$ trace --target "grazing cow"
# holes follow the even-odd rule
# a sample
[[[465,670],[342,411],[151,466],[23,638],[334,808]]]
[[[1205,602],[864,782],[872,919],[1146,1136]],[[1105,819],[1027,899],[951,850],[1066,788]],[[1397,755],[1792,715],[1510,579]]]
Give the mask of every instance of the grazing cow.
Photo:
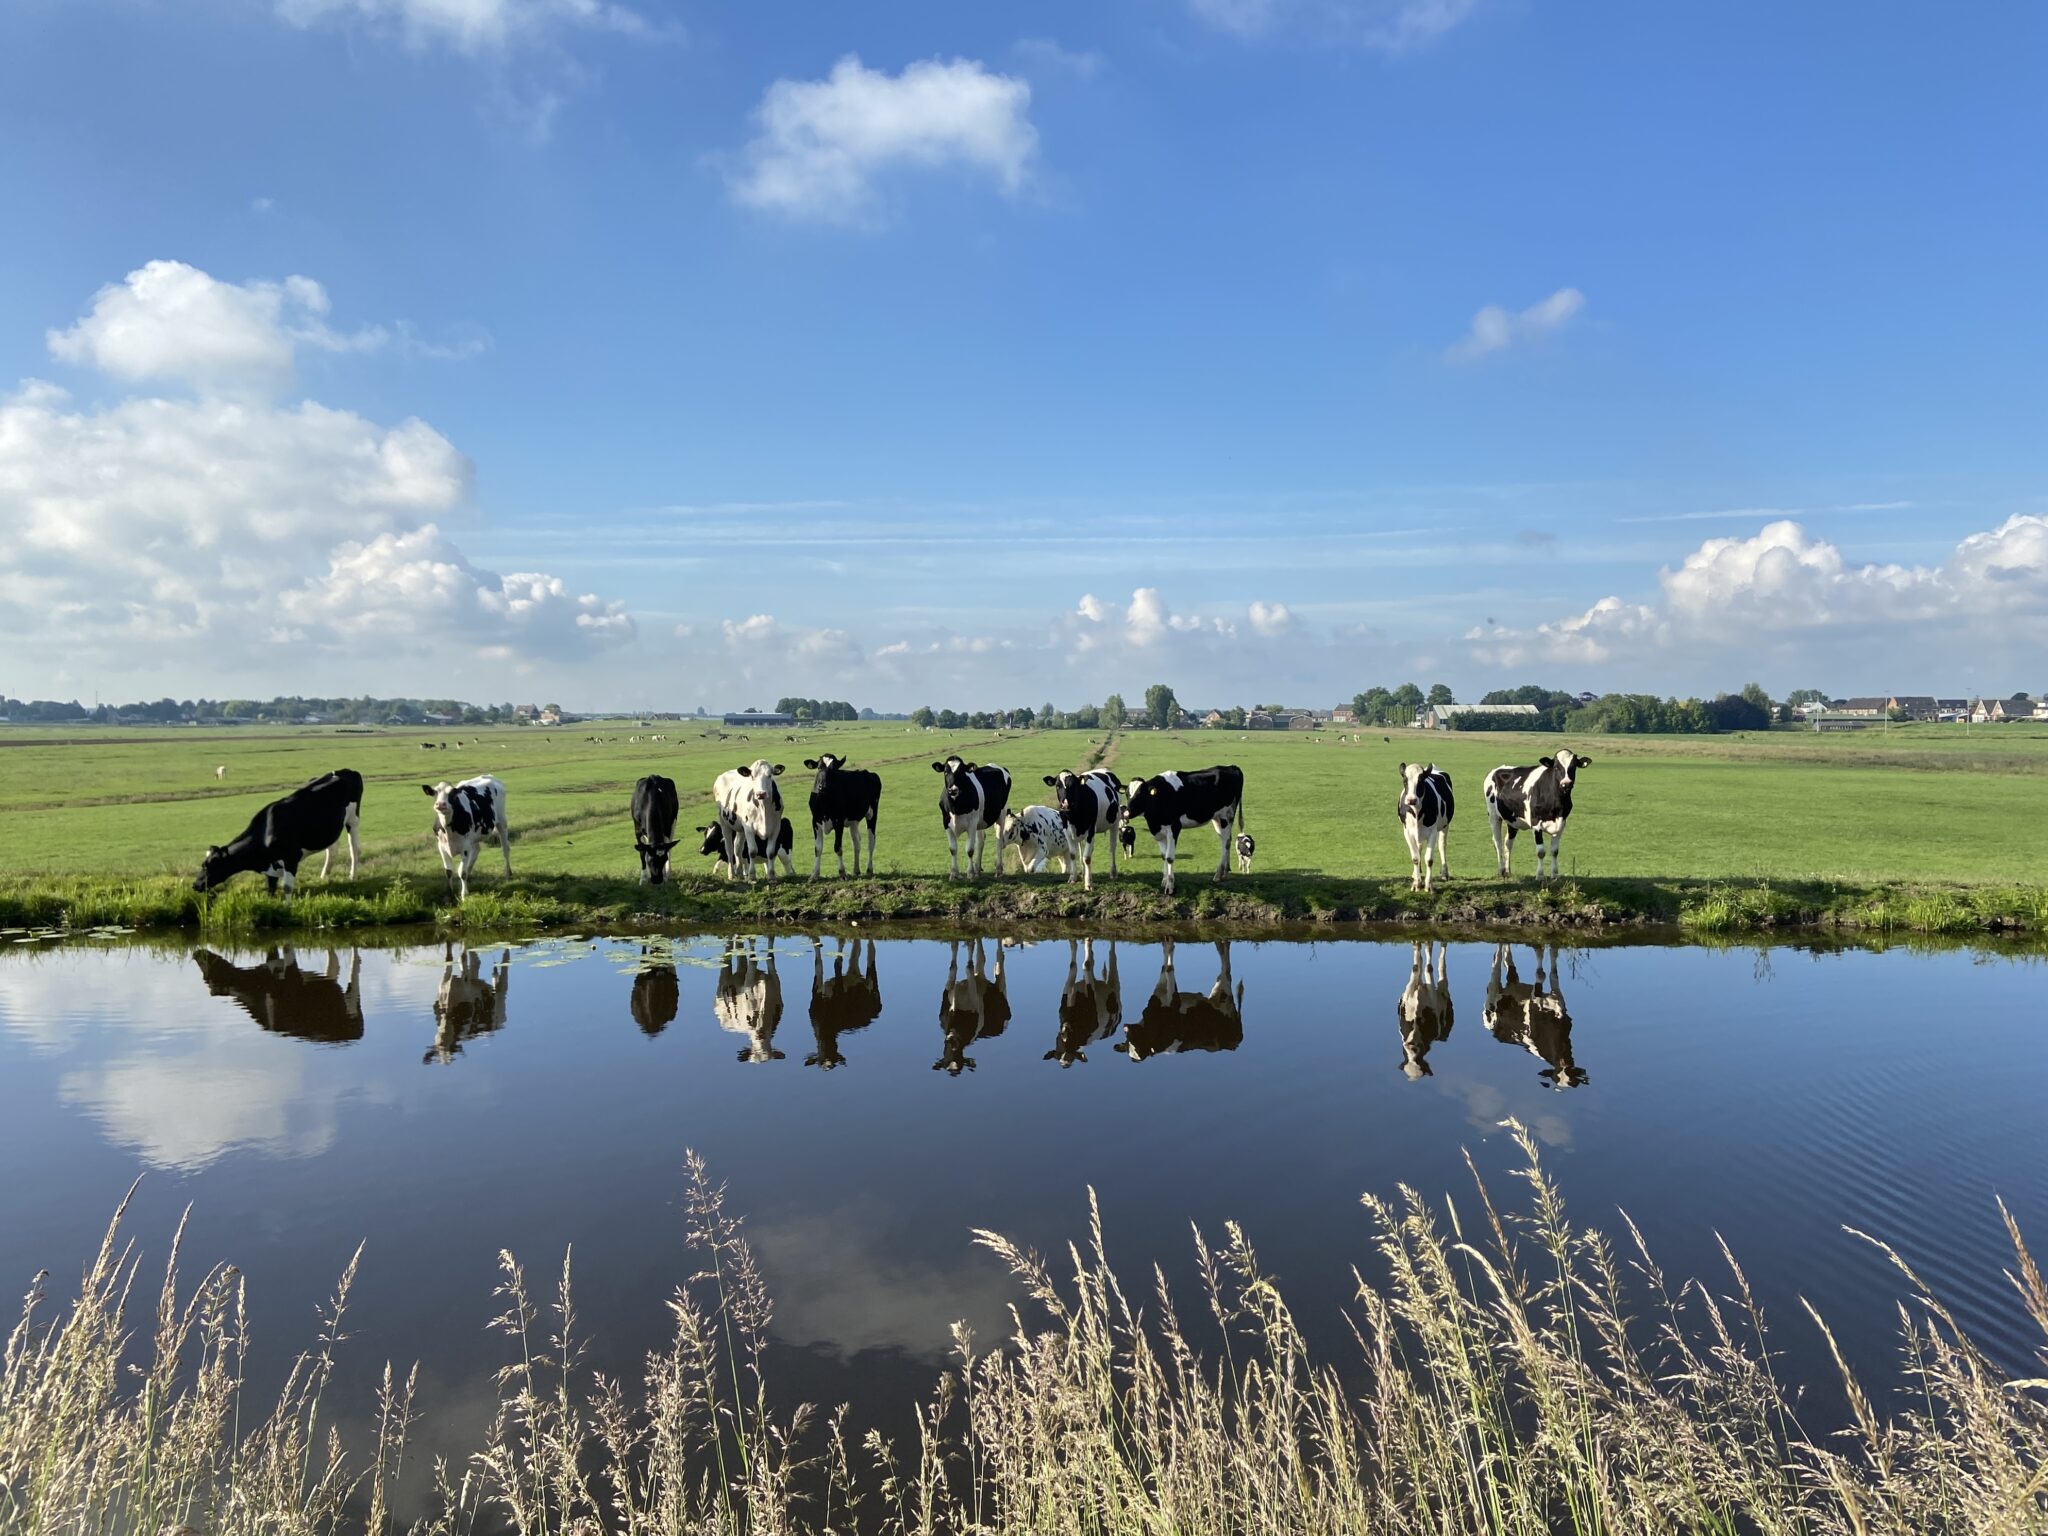
[[[1121,822],[1118,832],[1118,841],[1123,857],[1134,858],[1136,850],[1136,838],[1135,829],[1126,816]]]
[[[221,764],[216,766],[215,773],[217,780],[224,781],[226,772],[226,764]]]
[[[960,977],[960,941],[952,941],[949,967],[939,1015],[943,1041],[941,1057],[932,1068],[954,1077],[976,1068],[976,1061],[965,1053],[977,1041],[994,1038],[1003,1032],[1012,1014],[1007,992],[1003,944],[997,943],[994,977],[987,974],[982,940],[971,940],[966,978]]]
[[[1011,775],[1003,767],[965,762],[957,755],[931,765],[944,779],[939,805],[952,859],[950,878],[960,877],[960,843],[965,839],[968,849],[969,878],[979,879],[985,838],[989,829],[999,827],[1011,790]],[[1003,874],[1000,856],[994,865],[997,877]]]
[[[1236,855],[1237,869],[1240,874],[1251,874],[1256,845],[1253,836],[1248,833],[1240,833],[1235,839],[1234,843]]]
[[[1103,768],[1079,774],[1069,770],[1045,777],[1044,782],[1055,789],[1055,801],[1069,841],[1075,851],[1085,889],[1092,889],[1092,860],[1095,837],[1108,835],[1112,877],[1117,873],[1117,846],[1115,838],[1122,816],[1122,784],[1115,774]],[[1074,872],[1070,863],[1066,877],[1071,884]]]
[[[1136,1062],[1160,1054],[1195,1051],[1213,1052],[1235,1050],[1242,1042],[1242,983],[1233,986],[1228,941],[1218,941],[1219,975],[1207,994],[1177,990],[1172,939],[1163,942],[1162,968],[1156,987],[1144,1005],[1140,1020],[1126,1025],[1125,1038],[1113,1048]]]
[[[881,789],[880,776],[872,771],[848,769],[845,758],[827,752],[814,759],[805,759],[803,765],[816,773],[809,801],[814,835],[814,879],[820,877],[824,832],[831,830],[841,878],[847,874],[842,838],[850,830],[853,839],[854,875],[861,874],[861,831],[864,823],[867,831],[867,874],[873,876],[875,832]]]
[[[321,878],[327,877],[334,845],[345,835],[348,842],[351,880],[355,878],[359,853],[358,826],[364,779],[352,769],[340,769],[316,779],[258,811],[243,832],[226,845],[215,845],[206,851],[193,890],[206,893],[241,872],[261,872],[271,893],[282,887],[288,896],[296,887],[296,870],[306,853],[323,851]]]
[[[1397,1006],[1404,1055],[1401,1069],[1411,1081],[1433,1074],[1426,1058],[1431,1046],[1448,1038],[1453,1024],[1453,1006],[1446,973],[1447,944],[1419,942],[1412,945],[1411,975]]]
[[[1455,811],[1451,777],[1433,764],[1403,763],[1399,767],[1401,786],[1397,796],[1397,817],[1411,856],[1411,890],[1432,890],[1435,866],[1441,862],[1443,875],[1449,879],[1447,835]]]
[[[1533,829],[1537,848],[1537,877],[1542,878],[1546,836],[1549,840],[1550,874],[1558,875],[1558,851],[1562,834],[1572,809],[1572,793],[1577,772],[1593,760],[1567,748],[1528,767],[1502,766],[1489,772],[1483,784],[1500,876],[1509,876],[1513,840],[1518,829]]]
[[[643,1033],[650,1038],[657,1036],[674,1020],[679,1009],[680,995],[678,974],[673,964],[646,964],[635,974],[630,997],[630,1014]]]
[[[1122,1024],[1121,987],[1114,941],[1110,943],[1105,971],[1098,977],[1092,939],[1077,942],[1069,939],[1069,965],[1058,1007],[1058,1030],[1054,1049],[1045,1052],[1044,1060],[1057,1061],[1063,1069],[1086,1060],[1085,1047],[1113,1037]]]
[[[1058,859],[1063,873],[1071,874],[1074,853],[1067,828],[1058,811],[1046,806],[1034,805],[1019,811],[1006,809],[999,820],[997,867],[1002,870],[1007,849],[1015,847],[1019,855],[1020,872],[1043,873],[1050,859]]]
[[[452,785],[445,782],[421,788],[433,800],[436,840],[450,894],[466,901],[467,883],[486,839],[495,836],[501,848],[507,877],[512,876],[505,786],[494,777],[480,776]]]
[[[770,882],[775,879],[774,851],[778,846],[784,821],[782,796],[776,779],[785,769],[764,759],[720,773],[713,785],[714,804],[728,854],[727,872],[753,880],[757,861],[765,861]]]
[[[1161,893],[1172,896],[1175,886],[1175,850],[1179,833],[1208,823],[1214,826],[1220,837],[1219,863],[1216,872],[1219,881],[1228,875],[1232,840],[1242,822],[1243,774],[1237,766],[1218,766],[1196,772],[1171,772],[1132,781],[1129,787],[1127,815],[1132,822],[1143,821],[1156,839],[1165,865]]]
[[[882,1005],[877,971],[875,941],[867,940],[864,970],[860,943],[856,940],[835,954],[830,979],[825,976],[823,942],[814,942],[814,972],[809,1016],[817,1049],[805,1058],[805,1065],[828,1070],[846,1064],[838,1043],[843,1034],[865,1028],[881,1015]]]
[[[755,939],[749,938],[743,942],[735,938],[728,946],[718,975],[714,997],[714,1010],[719,1026],[746,1039],[749,1043],[738,1050],[737,1059],[744,1064],[784,1059],[784,1053],[771,1045],[781,1019],[784,1005],[781,983],[777,974],[772,939],[767,946],[765,966],[758,957]]]
[[[674,832],[680,803],[677,789],[672,779],[659,775],[647,775],[638,780],[632,793],[630,810],[641,867],[641,882],[657,885],[663,883],[667,875],[671,851],[678,841]]]
[[[365,1032],[360,990],[360,951],[352,951],[348,982],[342,985],[338,952],[328,949],[325,974],[303,970],[293,950],[272,948],[263,963],[244,967],[208,949],[195,950],[193,957],[211,996],[233,999],[264,1031],[318,1043],[339,1044],[360,1040]]]
[[[701,854],[715,858],[714,869],[731,877],[732,867],[721,826],[715,822],[695,829],[702,834]],[[793,877],[793,823],[784,817],[778,836],[778,845],[772,859],[779,859],[785,872]]]
[[[451,1062],[467,1041],[502,1028],[506,1022],[509,981],[509,950],[502,950],[487,983],[482,976],[482,958],[478,951],[465,949],[458,965],[450,944],[444,947],[444,971],[434,1005],[436,1037],[434,1046],[423,1055],[423,1064]]]
[[[1534,984],[1521,982],[1516,970],[1511,945],[1497,944],[1486,996],[1485,1021],[1490,1032],[1501,1042],[1520,1046],[1546,1063],[1538,1077],[1560,1091],[1586,1083],[1590,1076],[1574,1062],[1571,1041],[1572,1020],[1560,992],[1557,947],[1550,945],[1548,990],[1545,986],[1545,955],[1543,949],[1536,950],[1537,970]]]

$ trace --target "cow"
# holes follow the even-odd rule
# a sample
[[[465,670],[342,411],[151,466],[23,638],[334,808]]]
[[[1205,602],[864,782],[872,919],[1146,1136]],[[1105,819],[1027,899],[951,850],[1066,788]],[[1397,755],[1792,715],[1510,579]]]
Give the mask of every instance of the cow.
[[[960,878],[960,844],[967,842],[970,879],[979,879],[984,842],[989,828],[998,828],[1011,791],[1011,774],[997,765],[978,765],[963,760],[956,753],[931,766],[944,777],[939,806],[951,853],[951,878]],[[995,874],[1000,878],[1003,872],[1000,856],[995,863]]]
[[[679,1009],[680,993],[678,974],[673,964],[646,964],[634,975],[629,1004],[631,1016],[644,1035],[650,1038],[657,1036],[674,1020]]]
[[[659,775],[646,775],[637,781],[631,797],[630,812],[635,834],[635,844],[641,865],[641,883],[661,885],[667,876],[671,851],[678,841],[675,832],[679,803],[677,788],[672,779]]]
[[[1218,831],[1220,839],[1219,863],[1215,872],[1219,881],[1228,875],[1232,840],[1242,822],[1243,774],[1239,767],[1223,765],[1196,772],[1168,772],[1130,782],[1126,814],[1133,823],[1143,821],[1156,839],[1164,862],[1162,893],[1171,897],[1175,888],[1175,850],[1179,833],[1209,823]]]
[[[714,868],[730,876],[732,867],[721,826],[716,822],[695,829],[703,836],[699,853],[715,858]],[[777,849],[770,862],[779,858],[785,872],[793,877],[793,823],[785,817],[779,831]]]
[[[1126,1025],[1125,1038],[1112,1048],[1136,1062],[1158,1054],[1198,1051],[1213,1052],[1235,1050],[1242,1042],[1242,983],[1233,986],[1228,941],[1218,941],[1219,975],[1208,993],[1178,991],[1175,972],[1173,940],[1164,940],[1160,978],[1144,1006],[1139,1020]]]
[[[1135,858],[1136,840],[1135,829],[1126,816],[1121,822],[1118,831],[1118,841],[1122,854],[1126,858]]]
[[[745,1038],[749,1043],[738,1050],[737,1059],[744,1064],[784,1059],[784,1053],[771,1045],[783,1013],[784,1001],[772,941],[767,945],[765,967],[757,956],[756,942],[751,937],[743,942],[735,938],[729,943],[718,974],[714,996],[714,1012],[720,1027]]]
[[[976,1061],[965,1053],[977,1041],[994,1038],[1004,1032],[1012,1012],[1007,993],[1003,944],[997,943],[994,977],[987,974],[983,944],[979,939],[970,941],[966,978],[960,977],[960,941],[952,941],[948,972],[941,1002],[942,1055],[932,1068],[954,1077],[976,1068]]]
[[[1122,1025],[1122,1001],[1115,942],[1109,944],[1106,968],[1098,977],[1092,939],[1080,941],[1069,940],[1069,966],[1058,1006],[1058,1029],[1054,1048],[1046,1052],[1043,1059],[1058,1062],[1063,1069],[1087,1060],[1085,1050],[1089,1045],[1112,1038]]]
[[[831,830],[841,878],[847,874],[842,841],[846,832],[852,832],[855,876],[861,874],[861,830],[864,822],[867,834],[867,875],[874,875],[875,834],[881,789],[880,776],[872,771],[847,768],[844,757],[824,752],[816,759],[804,759],[804,766],[816,773],[809,801],[814,835],[814,879],[821,875],[824,832]]]
[[[1248,833],[1239,833],[1234,841],[1238,874],[1248,874],[1252,872],[1256,844],[1253,836]]]
[[[214,770],[217,781],[224,781],[227,769],[225,764],[219,764]]]
[[[1019,811],[1006,809],[1001,816],[998,828],[997,866],[1001,870],[1007,850],[1015,846],[1018,853],[1021,872],[1043,873],[1050,859],[1058,859],[1063,873],[1070,873],[1075,858],[1068,831],[1058,811],[1046,806],[1034,805]]]
[[[1122,784],[1115,774],[1103,768],[1079,774],[1069,770],[1045,777],[1044,782],[1054,789],[1054,798],[1069,841],[1075,851],[1084,889],[1092,890],[1092,860],[1095,838],[1099,835],[1108,836],[1112,877],[1117,873],[1117,834],[1122,816]],[[1069,884],[1073,880],[1074,870],[1071,862],[1066,872]]]
[[[1533,829],[1537,848],[1537,877],[1543,876],[1546,835],[1549,840],[1550,872],[1553,878],[1558,874],[1558,850],[1562,834],[1572,809],[1572,793],[1577,772],[1593,760],[1567,748],[1528,767],[1500,766],[1488,773],[1483,784],[1500,877],[1509,876],[1513,840],[1518,829]]]
[[[1426,1059],[1431,1046],[1448,1038],[1453,1024],[1453,1006],[1446,975],[1447,946],[1442,943],[1415,942],[1412,947],[1411,975],[1397,1006],[1403,1050],[1402,1072],[1412,1081],[1434,1074]]]
[[[444,971],[433,1007],[436,1023],[435,1045],[422,1056],[423,1064],[450,1063],[460,1052],[464,1042],[502,1028],[506,1022],[509,981],[509,950],[502,950],[487,983],[482,976],[482,956],[475,950],[466,948],[458,964],[451,945],[444,945]]]
[[[502,850],[506,877],[512,877],[505,786],[493,776],[479,776],[451,786],[446,782],[421,787],[434,803],[434,828],[448,892],[466,901],[467,884],[485,840],[495,836]]]
[[[272,895],[282,887],[287,896],[295,890],[297,869],[306,853],[323,851],[321,878],[327,877],[334,845],[345,835],[348,843],[351,879],[355,878],[359,853],[358,825],[363,791],[362,775],[351,769],[339,769],[317,778],[259,810],[240,835],[227,844],[207,848],[193,890],[204,893],[218,887],[239,872],[261,872]]]
[[[770,882],[775,878],[774,850],[778,847],[784,818],[782,797],[777,779],[785,767],[761,759],[722,772],[714,782],[712,797],[728,854],[727,873],[753,880],[757,861],[765,861]]]
[[[192,955],[211,996],[233,999],[264,1031],[323,1044],[342,1044],[363,1039],[364,1023],[360,988],[361,952],[352,951],[348,982],[342,985],[338,952],[328,949],[325,973],[303,970],[293,950],[272,948],[263,962],[245,967],[202,947]]]
[[[1572,1021],[1560,991],[1556,945],[1550,945],[1548,990],[1545,985],[1545,953],[1538,948],[1535,983],[1523,983],[1516,971],[1511,945],[1497,944],[1488,986],[1484,1014],[1488,1030],[1501,1042],[1520,1046],[1546,1063],[1539,1077],[1558,1091],[1585,1084],[1590,1077],[1573,1059],[1571,1040]]]
[[[860,943],[856,940],[835,954],[830,978],[825,975],[823,942],[814,942],[814,972],[809,1016],[817,1049],[806,1057],[804,1064],[830,1070],[846,1063],[838,1043],[843,1034],[865,1028],[881,1015],[882,1003],[876,966],[875,941],[867,940],[864,966]]]
[[[1432,891],[1436,864],[1441,863],[1444,876],[1449,879],[1447,836],[1455,810],[1451,777],[1434,764],[1402,763],[1399,767],[1401,786],[1397,796],[1397,817],[1411,857],[1411,890]]]

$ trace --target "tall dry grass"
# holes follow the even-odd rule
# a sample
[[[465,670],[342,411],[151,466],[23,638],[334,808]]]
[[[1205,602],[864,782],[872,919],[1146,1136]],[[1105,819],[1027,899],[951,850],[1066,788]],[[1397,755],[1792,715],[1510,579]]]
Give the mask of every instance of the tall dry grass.
[[[1835,1357],[1848,1422],[1815,1427],[1776,1370],[1762,1309],[1732,1254],[1722,1288],[1668,1282],[1631,1224],[1620,1244],[1572,1223],[1526,1132],[1512,1127],[1523,1153],[1520,1199],[1504,1209],[1480,1183],[1469,1207],[1366,1196],[1378,1253],[1357,1280],[1353,1369],[1318,1360],[1240,1228],[1196,1243],[1204,1324],[1190,1328],[1159,1271],[1134,1295],[1111,1267],[1092,1200],[1088,1236],[1053,1264],[988,1231],[977,1235],[1019,1282],[1011,1336],[987,1347],[956,1327],[957,1360],[917,1411],[908,1443],[850,1431],[847,1412],[777,1411],[768,1386],[772,1305],[743,1228],[693,1156],[686,1235],[702,1267],[671,1296],[672,1336],[632,1386],[585,1371],[568,1260],[545,1297],[506,1253],[494,1323],[507,1347],[494,1422],[468,1461],[426,1470],[431,1513],[411,1527],[429,1533],[1099,1532],[1106,1533],[1491,1532],[2026,1533],[2048,1531],[2048,1381],[2004,1375],[1895,1252],[1873,1245],[1903,1276],[1899,1361],[1873,1390],[1813,1316]],[[69,1308],[50,1314],[37,1282],[0,1368],[0,1532],[297,1532],[387,1529],[415,1415],[413,1382],[385,1369],[370,1443],[346,1453],[324,1410],[354,1263],[325,1310],[319,1338],[259,1420],[247,1421],[243,1281],[219,1266],[181,1296],[175,1243],[150,1317],[141,1315],[138,1257],[119,1240],[119,1214]],[[2010,1217],[2015,1300],[2048,1340],[2048,1288]]]

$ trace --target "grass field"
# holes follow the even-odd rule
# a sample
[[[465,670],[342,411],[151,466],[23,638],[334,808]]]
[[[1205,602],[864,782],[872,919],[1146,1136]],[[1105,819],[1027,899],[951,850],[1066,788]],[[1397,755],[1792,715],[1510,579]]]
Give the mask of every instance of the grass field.
[[[2048,728],[1901,727],[1886,733],[1599,738],[1571,743],[1590,754],[1563,853],[1566,895],[1495,877],[1479,786],[1486,769],[1555,751],[1563,737],[1369,730],[1345,742],[1335,733],[925,733],[897,723],[754,731],[750,741],[687,721],[655,727],[598,726],[452,731],[0,729],[0,921],[37,920],[89,893],[146,888],[161,906],[188,883],[205,845],[232,837],[265,801],[331,767],[353,766],[368,780],[357,904],[381,898],[386,921],[414,921],[437,904],[440,880],[421,783],[491,772],[506,781],[517,879],[507,892],[494,853],[481,860],[471,907],[512,919],[569,920],[579,908],[617,916],[643,908],[673,917],[896,914],[1170,917],[1177,913],[1234,918],[1431,913],[1482,921],[1575,908],[1612,917],[1672,917],[1719,902],[1729,927],[1881,905],[1879,925],[1916,926],[1901,903],[1938,896],[1955,929],[2005,911],[2005,927],[2040,928],[2048,857]],[[1246,771],[1246,824],[1258,840],[1257,873],[1220,896],[1211,889],[1208,832],[1185,838],[1178,905],[1156,900],[1160,861],[1148,838],[1112,891],[1046,890],[1056,876],[970,893],[932,885],[948,862],[930,763],[950,749],[1012,770],[1018,804],[1043,799],[1042,775],[1101,758],[1125,777],[1233,761]],[[659,770],[679,783],[686,828],[708,820],[709,784],[720,769],[758,755],[787,764],[786,797],[797,823],[799,875],[810,873],[806,757],[829,747],[884,777],[877,870],[885,879],[849,890],[740,893],[694,879],[665,894],[639,892],[626,805],[635,778]],[[1448,890],[1433,903],[1407,899],[1407,856],[1391,812],[1398,763],[1405,757],[1429,757],[1451,772],[1461,793]],[[1534,868],[1528,837],[1517,844],[1518,871]]]

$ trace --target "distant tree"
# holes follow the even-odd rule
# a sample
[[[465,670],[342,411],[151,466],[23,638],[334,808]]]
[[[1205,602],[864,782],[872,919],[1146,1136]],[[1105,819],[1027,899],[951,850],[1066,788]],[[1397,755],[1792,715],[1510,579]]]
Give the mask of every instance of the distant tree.
[[[1162,683],[1148,686],[1145,697],[1146,713],[1154,729],[1164,729],[1172,725],[1176,712],[1176,701],[1174,690],[1169,686]]]
[[[1392,692],[1391,702],[1397,712],[1396,719],[1404,722],[1412,719],[1423,705],[1424,695],[1419,687],[1412,682],[1402,684]]]
[[[1084,704],[1070,714],[1068,718],[1073,729],[1094,730],[1100,726],[1101,712],[1098,706],[1091,704]]]
[[[1826,705],[1832,696],[1823,690],[1808,688],[1794,689],[1788,694],[1785,702],[1795,708],[1806,703],[1818,703]]]
[[[1247,720],[1247,712],[1243,707],[1234,705],[1224,712],[1226,726],[1231,729],[1244,730]]]
[[[1775,703],[1761,685],[1755,682],[1749,682],[1744,685],[1739,696],[1753,705],[1767,716],[1775,710]]]
[[[1122,726],[1125,720],[1126,708],[1122,695],[1118,693],[1112,693],[1105,701],[1101,708],[1102,722],[1106,728],[1114,729]]]
[[[909,718],[911,723],[920,728],[928,728],[936,723],[936,714],[930,706],[924,705],[913,710]]]
[[[936,721],[943,730],[958,730],[965,722],[962,715],[949,708],[940,710]]]
[[[1047,702],[1041,705],[1037,713],[1037,722],[1041,728],[1056,728],[1062,723],[1060,714],[1052,702]]]
[[[1722,694],[1704,708],[1712,729],[1719,731],[1767,729],[1771,722],[1770,705],[1767,695],[1760,704],[1746,687],[1742,694]]]
[[[1425,703],[1432,708],[1443,705],[1450,705],[1456,702],[1453,692],[1446,684],[1438,683],[1429,688]]]

